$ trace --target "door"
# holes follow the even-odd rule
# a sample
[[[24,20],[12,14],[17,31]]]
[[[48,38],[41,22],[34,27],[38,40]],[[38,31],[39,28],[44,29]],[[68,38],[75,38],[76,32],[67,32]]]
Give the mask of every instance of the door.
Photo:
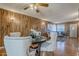
[[[70,37],[75,38],[77,38],[77,24],[75,22],[74,24],[70,24]]]

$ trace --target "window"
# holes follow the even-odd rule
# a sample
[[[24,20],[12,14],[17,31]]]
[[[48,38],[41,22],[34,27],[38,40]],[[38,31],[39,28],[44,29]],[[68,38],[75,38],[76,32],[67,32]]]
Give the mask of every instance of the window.
[[[65,27],[64,24],[56,24],[58,25],[54,24],[48,24],[48,30],[49,32],[54,31],[60,32],[64,32],[65,28],[64,30]]]
[[[56,25],[54,24],[48,24],[48,30],[49,32],[54,31],[56,31]]]
[[[60,32],[64,32],[64,24],[58,24],[57,27],[57,31]]]

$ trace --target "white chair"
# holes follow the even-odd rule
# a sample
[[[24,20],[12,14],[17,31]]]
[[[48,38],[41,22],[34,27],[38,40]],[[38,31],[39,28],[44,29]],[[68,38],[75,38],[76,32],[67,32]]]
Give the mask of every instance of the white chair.
[[[8,56],[25,56],[29,55],[29,46],[30,46],[32,42],[32,38],[30,36],[28,37],[11,37],[5,36],[4,39],[4,44],[6,52]]]
[[[19,32],[11,32],[10,35],[12,37],[20,37],[21,35],[21,33]]]
[[[42,43],[41,47],[41,51],[44,52],[54,52],[56,50],[56,46],[57,34],[56,32],[51,32],[50,35],[51,39],[47,41],[44,43]]]

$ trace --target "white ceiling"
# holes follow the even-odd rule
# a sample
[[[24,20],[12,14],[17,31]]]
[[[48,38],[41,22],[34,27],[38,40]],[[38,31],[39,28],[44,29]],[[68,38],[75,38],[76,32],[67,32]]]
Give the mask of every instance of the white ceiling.
[[[77,21],[78,19],[78,13],[79,3],[52,3],[50,4],[49,2],[49,7],[39,7],[39,9],[41,12],[40,13],[36,13],[35,10],[30,9],[30,8],[27,10],[23,10],[23,8],[29,4],[25,3],[27,4],[23,3],[0,3],[0,8],[2,8],[6,9],[20,13],[28,15],[34,17],[39,18],[45,20],[51,21],[56,23],[61,22],[73,21]]]

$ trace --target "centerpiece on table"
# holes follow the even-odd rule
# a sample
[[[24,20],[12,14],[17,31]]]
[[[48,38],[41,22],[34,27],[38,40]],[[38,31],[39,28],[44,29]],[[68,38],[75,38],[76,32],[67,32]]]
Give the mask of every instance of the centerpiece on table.
[[[30,35],[33,39],[33,41],[39,41],[41,38],[41,32],[37,31],[33,29],[31,29],[31,31]]]

